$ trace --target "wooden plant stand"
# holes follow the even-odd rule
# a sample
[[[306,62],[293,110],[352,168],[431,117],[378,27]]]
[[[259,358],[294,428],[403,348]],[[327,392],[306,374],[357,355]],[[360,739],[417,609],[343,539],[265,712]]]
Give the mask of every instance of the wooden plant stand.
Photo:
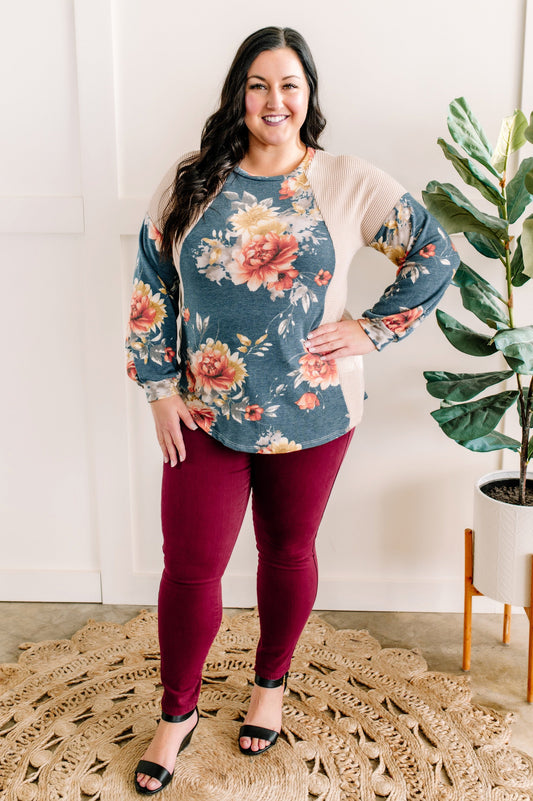
[[[462,669],[469,672],[471,661],[472,619],[472,597],[484,595],[473,586],[473,532],[468,527],[465,531],[465,581],[464,614],[463,659]],[[533,554],[532,557],[532,566],[531,583],[530,606],[524,608],[529,620],[529,639],[527,685],[527,703],[533,703]],[[503,633],[503,643],[507,645],[510,641],[511,605],[505,603],[504,608]]]

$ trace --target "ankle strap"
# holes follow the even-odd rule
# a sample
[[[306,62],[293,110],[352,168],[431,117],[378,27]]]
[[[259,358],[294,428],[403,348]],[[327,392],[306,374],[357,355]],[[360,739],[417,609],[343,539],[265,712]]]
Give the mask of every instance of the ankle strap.
[[[255,676],[255,684],[261,687],[266,688],[275,688],[280,686],[285,683],[285,687],[287,685],[288,671],[285,675],[278,679],[273,680],[271,679],[265,679],[260,676],[256,673]]]
[[[179,715],[170,715],[164,712],[161,713],[161,718],[163,721],[175,723],[182,722],[190,718],[196,710],[198,708],[196,707],[190,712],[185,714]]]

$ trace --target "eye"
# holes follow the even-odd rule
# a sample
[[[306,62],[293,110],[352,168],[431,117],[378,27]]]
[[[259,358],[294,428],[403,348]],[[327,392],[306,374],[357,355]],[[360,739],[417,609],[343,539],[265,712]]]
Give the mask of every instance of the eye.
[[[286,89],[298,89],[298,86],[292,83],[288,83],[284,85],[285,90]]]
[[[252,83],[254,84],[250,84],[248,87],[249,90],[266,89],[266,87],[264,84],[260,83]]]

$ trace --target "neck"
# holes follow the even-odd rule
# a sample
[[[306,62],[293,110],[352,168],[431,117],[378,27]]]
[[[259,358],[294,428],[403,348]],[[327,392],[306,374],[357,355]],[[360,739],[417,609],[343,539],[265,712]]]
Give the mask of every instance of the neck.
[[[306,154],[307,148],[300,140],[298,143],[283,148],[266,146],[250,142],[248,150],[240,164],[245,171],[253,175],[269,176],[286,174],[293,171],[300,163]]]

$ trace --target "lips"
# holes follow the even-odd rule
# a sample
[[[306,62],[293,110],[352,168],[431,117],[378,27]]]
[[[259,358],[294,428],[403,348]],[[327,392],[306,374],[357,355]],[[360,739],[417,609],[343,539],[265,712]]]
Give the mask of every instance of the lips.
[[[288,119],[288,115],[268,115],[261,118],[267,125],[274,126],[278,125],[282,123],[287,119]]]

